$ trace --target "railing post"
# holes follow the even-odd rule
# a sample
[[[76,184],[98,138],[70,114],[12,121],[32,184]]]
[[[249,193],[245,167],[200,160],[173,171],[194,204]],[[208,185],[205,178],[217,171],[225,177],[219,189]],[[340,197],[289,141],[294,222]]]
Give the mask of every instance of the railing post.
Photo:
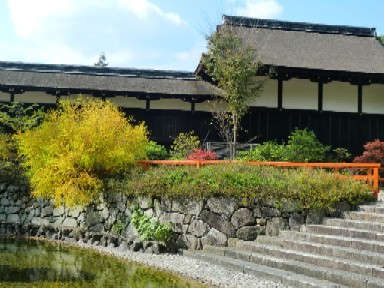
[[[378,200],[379,186],[379,167],[374,167],[373,170],[373,179],[374,195],[375,199]]]

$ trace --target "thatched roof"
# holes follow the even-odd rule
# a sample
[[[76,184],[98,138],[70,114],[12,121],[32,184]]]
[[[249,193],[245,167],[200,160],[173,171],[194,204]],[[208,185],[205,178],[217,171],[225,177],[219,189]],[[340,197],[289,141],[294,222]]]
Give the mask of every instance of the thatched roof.
[[[63,91],[67,90],[76,93],[87,93],[108,92],[109,94],[137,96],[140,95],[158,95],[162,97],[181,97],[185,96],[208,97],[214,95],[217,88],[208,83],[197,79],[192,73],[188,72],[153,70],[127,69],[121,68],[60,65],[32,64],[9,62],[0,62],[0,89],[12,87],[24,88],[26,90],[37,91],[58,90]]]
[[[369,28],[345,26],[336,26],[306,23],[291,22],[228,16],[223,16],[223,23],[219,28],[228,26],[248,44],[256,48],[259,59],[263,64],[278,67],[285,67],[344,72],[376,74],[384,74],[384,48],[381,43],[377,40],[375,28]]]

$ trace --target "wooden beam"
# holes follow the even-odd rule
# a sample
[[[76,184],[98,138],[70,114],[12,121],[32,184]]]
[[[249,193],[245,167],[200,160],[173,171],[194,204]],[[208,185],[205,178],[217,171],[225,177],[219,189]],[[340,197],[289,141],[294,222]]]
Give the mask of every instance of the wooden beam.
[[[151,98],[147,97],[146,102],[146,110],[149,111],[150,109],[150,99]]]
[[[358,113],[361,114],[362,114],[362,100],[363,92],[362,90],[363,86],[362,84],[358,84]]]
[[[323,82],[320,80],[318,83],[318,111],[321,112],[323,111]]]
[[[278,103],[278,108],[281,112],[282,109],[283,99],[283,80],[282,78],[278,78],[278,101],[277,105]]]

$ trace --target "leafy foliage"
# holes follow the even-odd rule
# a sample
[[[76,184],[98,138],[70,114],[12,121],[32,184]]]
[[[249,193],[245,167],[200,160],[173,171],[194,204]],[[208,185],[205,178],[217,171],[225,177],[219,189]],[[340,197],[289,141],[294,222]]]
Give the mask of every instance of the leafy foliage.
[[[171,238],[173,233],[171,227],[168,225],[161,224],[159,221],[151,220],[151,218],[145,214],[142,210],[137,207],[133,207],[131,217],[131,222],[141,237],[145,241],[159,241],[168,242]]]
[[[264,161],[284,161],[286,158],[286,152],[285,145],[281,145],[274,141],[263,142],[262,144],[250,149],[249,151],[240,151],[239,154],[239,159],[249,160]]]
[[[222,26],[220,30],[207,37],[207,46],[208,50],[207,54],[203,55],[202,61],[207,73],[218,86],[222,90],[221,97],[226,103],[227,109],[231,116],[231,121],[230,125],[233,127],[233,139],[234,147],[236,147],[238,126],[240,120],[248,110],[248,102],[260,95],[264,82],[255,80],[256,75],[262,64],[256,62],[256,50],[248,44],[247,46],[242,39],[235,35],[229,26]],[[236,152],[234,151],[232,157],[233,158]]]
[[[303,162],[324,162],[327,158],[327,154],[330,150],[330,146],[325,146],[321,143],[319,141],[313,131],[295,129],[289,137],[288,144],[279,144],[275,141],[266,142],[247,152],[243,152],[240,156],[241,159],[262,161],[280,161]]]
[[[24,164],[33,189],[33,195],[51,198],[55,200],[56,205],[64,204],[69,206],[87,204],[96,198],[102,189],[102,178],[125,173],[139,159],[145,157],[147,141],[147,131],[143,124],[134,126],[131,119],[126,119],[123,114],[118,108],[109,102],[98,101],[84,98],[80,98],[74,101],[68,100],[60,101],[58,110],[50,111],[41,125],[37,128],[20,133],[16,137],[20,154],[24,159]]]
[[[126,193],[133,196],[144,195],[148,197],[152,196],[174,198],[232,197],[242,199],[246,202],[250,200],[258,199],[278,205],[287,202],[294,202],[304,209],[316,209],[328,207],[332,207],[335,203],[344,201],[354,205],[373,199],[371,189],[364,183],[346,178],[341,178],[337,175],[325,172],[324,170],[308,169],[297,170],[283,169],[275,167],[253,166],[246,163],[208,166],[198,169],[194,167],[180,167],[166,166],[154,167],[144,172],[140,170],[132,171],[126,184]]]
[[[350,161],[352,155],[350,154],[346,148],[339,147],[334,149],[333,148],[334,155],[335,153],[335,158],[336,162],[346,162]]]
[[[381,163],[381,165],[384,165],[384,142],[382,142],[378,139],[375,139],[377,140],[371,142],[367,142],[364,146],[364,150],[363,154],[354,158],[353,162],[362,163]]]
[[[38,126],[44,117],[44,109],[37,104],[29,105],[16,102],[13,102],[9,104],[0,104],[0,128],[3,132],[14,133],[18,131],[24,131],[32,128]]]
[[[19,164],[19,160],[17,154],[15,142],[9,134],[0,133],[0,179],[1,183],[24,183],[26,179],[23,171]]]
[[[180,160],[187,159],[189,155],[193,152],[193,149],[198,148],[199,148],[201,144],[199,139],[197,136],[193,135],[195,131],[190,131],[192,132],[184,133],[180,133],[175,139],[172,145],[171,146],[170,155],[171,159]]]
[[[168,158],[168,153],[165,147],[165,146],[157,144],[157,143],[153,141],[149,141],[147,145],[146,150],[147,159],[152,160],[163,160]]]
[[[201,149],[194,148],[192,153],[188,156],[188,160],[216,160],[217,158],[217,156],[215,152],[213,152]]]
[[[287,151],[286,160],[294,162],[322,162],[326,160],[327,154],[330,150],[330,146],[324,146],[317,138],[313,131],[305,129],[303,130],[295,129],[289,137],[287,146],[286,147]]]

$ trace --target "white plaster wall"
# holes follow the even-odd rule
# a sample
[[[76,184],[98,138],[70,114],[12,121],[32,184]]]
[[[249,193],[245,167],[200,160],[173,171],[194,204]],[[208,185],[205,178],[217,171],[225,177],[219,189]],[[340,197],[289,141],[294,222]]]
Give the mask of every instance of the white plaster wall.
[[[346,82],[340,82],[332,81],[334,82],[327,83],[323,85],[323,111],[348,112],[354,112],[354,113],[358,112],[358,89],[357,85],[352,85]]]
[[[134,108],[145,109],[146,107],[146,101],[144,100],[140,100],[134,97],[116,96],[117,97],[105,98],[116,105],[120,107],[129,108]],[[155,101],[151,101],[151,106],[152,104]]]
[[[365,113],[384,114],[384,85],[376,84],[371,84],[373,85],[363,86],[362,108],[362,112]]]
[[[14,98],[15,103],[16,102],[27,103],[33,103],[48,104],[52,104],[56,103],[56,96],[51,95],[47,94],[44,92],[26,92],[22,94],[16,94]]]
[[[260,96],[251,102],[250,102],[249,106],[276,108],[277,108],[278,102],[278,81],[274,79],[270,79],[267,77],[258,76],[254,78],[258,79],[257,80],[261,81],[265,80],[265,82],[263,90]]]
[[[295,78],[287,81],[283,81],[283,88],[282,107],[285,109],[297,109],[318,110],[318,83],[312,82],[306,79],[295,79]]]
[[[177,99],[162,99],[158,100],[152,100],[150,103],[150,109],[165,109],[176,110],[191,111],[191,103],[187,102]]]
[[[0,101],[5,102],[9,102],[10,100],[10,95],[11,94],[7,93],[0,92]]]
[[[222,102],[220,102],[212,100],[209,100],[202,103],[196,103],[195,106],[195,111],[209,112],[211,113],[215,111],[226,111],[226,105]]]

